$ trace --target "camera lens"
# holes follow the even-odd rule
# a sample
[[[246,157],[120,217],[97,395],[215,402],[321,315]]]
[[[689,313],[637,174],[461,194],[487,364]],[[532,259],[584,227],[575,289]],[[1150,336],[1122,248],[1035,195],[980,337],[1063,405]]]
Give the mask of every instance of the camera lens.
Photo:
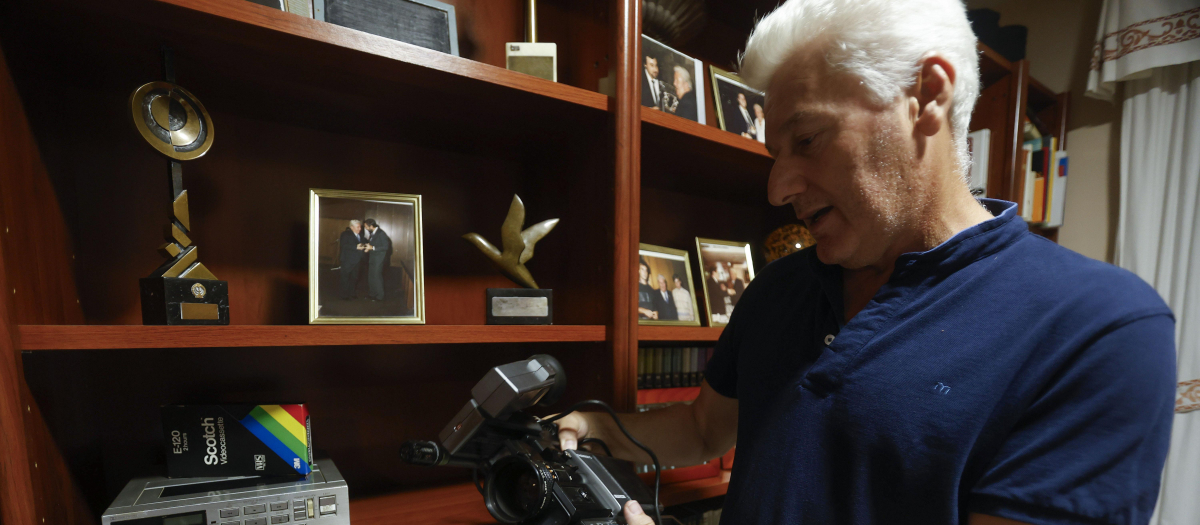
[[[543,510],[550,491],[550,473],[533,462],[528,456],[509,456],[499,461],[491,471],[484,485],[485,503],[490,513],[501,523],[519,523],[534,517]]]

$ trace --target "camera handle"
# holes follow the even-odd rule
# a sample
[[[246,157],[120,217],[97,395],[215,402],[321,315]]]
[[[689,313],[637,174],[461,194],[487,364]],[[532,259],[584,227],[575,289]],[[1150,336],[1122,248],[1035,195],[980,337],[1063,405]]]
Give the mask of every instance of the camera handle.
[[[565,411],[554,416],[540,420],[542,424],[552,423],[588,405],[598,406],[608,413],[613,419],[620,431],[636,446],[647,453],[651,457],[655,471],[654,496],[654,510],[657,524],[662,524],[661,509],[659,503],[659,497],[661,477],[661,465],[655,453],[648,447],[633,437],[623,424],[615,411],[605,402],[598,400],[585,400],[572,405]]]

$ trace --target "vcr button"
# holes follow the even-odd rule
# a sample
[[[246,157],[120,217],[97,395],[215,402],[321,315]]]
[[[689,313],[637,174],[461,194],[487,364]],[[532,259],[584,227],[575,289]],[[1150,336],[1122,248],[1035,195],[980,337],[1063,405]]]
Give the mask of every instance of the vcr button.
[[[248,515],[253,514],[258,514],[266,512],[266,504],[260,504],[256,505],[244,506],[244,514]]]
[[[270,517],[272,525],[277,524],[286,523],[290,520],[288,515],[275,515]]]
[[[244,520],[244,525],[267,525],[267,518],[265,517],[260,518],[248,519]]]
[[[239,515],[239,509],[235,508],[228,509],[220,509],[220,517],[225,518],[234,517]]]
[[[288,510],[288,501],[283,501],[281,502],[274,502],[270,504],[270,510],[273,511]]]

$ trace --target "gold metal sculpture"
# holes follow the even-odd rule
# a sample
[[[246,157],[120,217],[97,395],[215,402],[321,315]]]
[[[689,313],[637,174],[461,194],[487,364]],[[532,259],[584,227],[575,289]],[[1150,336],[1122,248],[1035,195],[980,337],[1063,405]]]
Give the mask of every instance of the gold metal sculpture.
[[[498,249],[477,233],[469,233],[462,236],[482,251],[504,275],[517,284],[530,289],[538,289],[537,284],[524,264],[533,257],[535,244],[553,229],[558,224],[559,219],[546,220],[522,230],[525,220],[525,207],[519,196],[514,195],[507,217],[501,227],[502,243],[503,250]]]
[[[192,226],[188,209],[189,197],[184,185],[181,162],[199,158],[210,150],[214,136],[212,121],[204,106],[188,91],[174,84],[173,58],[170,49],[163,49],[165,81],[149,82],[136,89],[129,98],[133,121],[141,136],[159,152],[168,157],[168,183],[170,194],[169,221],[164,230],[166,243],[158,249],[168,260],[150,275],[140,281],[144,324],[228,324],[228,290],[226,281],[221,281],[199,260],[197,248],[189,236]]]

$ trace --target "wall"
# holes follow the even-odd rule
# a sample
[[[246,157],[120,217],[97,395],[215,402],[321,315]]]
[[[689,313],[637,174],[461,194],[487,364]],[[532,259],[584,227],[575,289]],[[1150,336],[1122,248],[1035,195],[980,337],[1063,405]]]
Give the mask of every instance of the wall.
[[[1031,76],[1055,91],[1071,91],[1067,144],[1071,159],[1064,223],[1059,232],[1058,240],[1061,245],[1095,259],[1111,262],[1118,215],[1120,106],[1084,96],[1086,81],[1101,4],[1098,0],[967,0],[968,9],[987,8],[1000,12],[1000,25],[1022,24],[1028,28],[1027,54]]]

